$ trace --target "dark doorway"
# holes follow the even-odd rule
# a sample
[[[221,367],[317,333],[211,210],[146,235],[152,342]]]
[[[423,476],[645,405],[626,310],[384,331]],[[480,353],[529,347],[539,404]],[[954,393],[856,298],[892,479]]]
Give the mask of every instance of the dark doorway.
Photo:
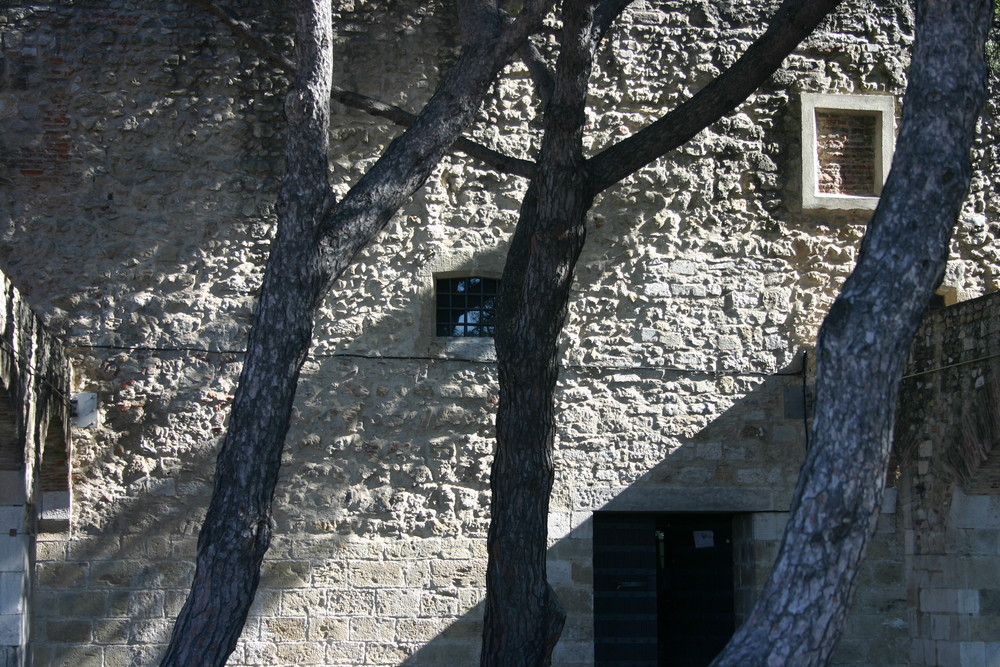
[[[665,514],[653,513],[596,513],[594,519],[594,577],[595,659],[597,667],[700,667],[708,665],[729,639],[735,628],[733,580],[732,514],[706,513]]]

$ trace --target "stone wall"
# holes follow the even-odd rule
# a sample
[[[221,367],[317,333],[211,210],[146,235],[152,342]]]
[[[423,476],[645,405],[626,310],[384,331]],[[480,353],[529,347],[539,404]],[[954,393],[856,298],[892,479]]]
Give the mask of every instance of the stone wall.
[[[63,494],[68,488],[69,477],[67,448],[70,406],[70,369],[61,346],[46,331],[43,325],[5,276],[0,273],[0,532],[0,664],[13,667],[24,663],[31,631],[29,604],[32,594],[31,574],[35,559],[35,538],[38,533],[58,531],[66,538],[69,496],[61,497],[58,504],[65,514],[60,522],[43,521],[46,503],[52,508],[56,503],[48,494],[56,485]]]
[[[71,350],[77,388],[100,396],[100,424],[73,432],[74,532],[40,543],[32,608],[34,656],[39,665],[155,664],[191,580],[194,548],[270,238],[282,155],[280,103],[286,82],[206,16],[179,2],[154,13],[121,0],[79,0],[73,3],[4,4],[0,12],[0,122],[17,131],[0,134],[0,264]],[[738,529],[739,603],[744,612],[768,571],[805,445],[805,357],[827,306],[852,266],[866,217],[851,211],[801,210],[799,95],[804,92],[901,95],[913,19],[903,4],[855,1],[829,20],[748,103],[668,157],[603,195],[595,206],[567,321],[558,403],[557,478],[550,523],[550,576],[571,614],[555,659],[563,666],[593,665],[592,518],[595,512],[729,513]],[[470,665],[478,654],[493,414],[498,395],[490,350],[434,336],[434,275],[498,275],[525,183],[458,157],[449,157],[335,287],[316,321],[314,349],[304,369],[275,504],[275,540],[233,665]],[[593,150],[632,132],[709,81],[755,37],[775,3],[689,0],[681,3],[638,2],[601,52],[587,142]],[[416,110],[456,51],[453,21],[438,4],[355,2],[337,9],[337,84]],[[840,664],[889,664],[905,655],[907,636],[897,515],[887,512],[839,658]],[[977,180],[958,231],[945,285],[964,299],[996,288],[995,204],[992,116],[983,126]],[[530,77],[515,63],[484,108],[473,136],[523,157],[538,138]],[[344,192],[398,131],[339,106],[335,109],[333,187]],[[280,46],[287,46],[287,16],[233,3]]]
[[[908,601],[910,608],[911,660],[914,665],[962,664],[971,666],[995,664],[1000,658],[1000,591],[995,574],[1000,566],[1000,487],[997,483],[1000,429],[1000,298],[990,295],[931,313],[926,317],[918,334],[904,381],[897,430],[897,450],[903,466]]]

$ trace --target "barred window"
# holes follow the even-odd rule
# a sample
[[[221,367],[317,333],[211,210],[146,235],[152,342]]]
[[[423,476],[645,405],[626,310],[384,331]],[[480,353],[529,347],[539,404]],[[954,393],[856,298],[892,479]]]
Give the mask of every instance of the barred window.
[[[436,335],[443,337],[493,337],[495,329],[495,308],[499,284],[498,280],[482,277],[437,278],[436,283]]]

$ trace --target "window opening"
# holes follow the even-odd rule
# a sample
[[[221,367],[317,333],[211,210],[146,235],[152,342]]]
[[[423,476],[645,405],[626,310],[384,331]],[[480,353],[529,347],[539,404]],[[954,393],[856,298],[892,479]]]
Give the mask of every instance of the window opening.
[[[0,383],[0,471],[16,471],[20,474],[23,474],[24,457],[23,444],[18,434],[18,421],[10,395],[6,388]]]
[[[495,309],[499,284],[498,280],[478,276],[468,277],[438,278],[436,282],[436,335],[443,337],[493,337],[495,332]]]
[[[68,450],[62,418],[56,417],[50,421],[43,449],[40,470],[41,502],[38,525],[39,532],[56,533],[68,531],[70,518],[70,493],[68,459]]]
[[[874,114],[825,112],[817,111],[816,116],[819,177],[818,189],[820,194],[866,196],[877,196],[875,154],[878,117]]]

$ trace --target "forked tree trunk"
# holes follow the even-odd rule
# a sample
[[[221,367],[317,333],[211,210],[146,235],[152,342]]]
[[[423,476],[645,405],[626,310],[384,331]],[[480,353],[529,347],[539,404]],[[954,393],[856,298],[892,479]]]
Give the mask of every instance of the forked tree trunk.
[[[817,352],[817,398],[809,449],[793,501],[793,508],[774,569],[752,614],[713,664],[749,667],[760,665],[825,665],[837,644],[864,549],[874,532],[885,481],[900,378],[917,326],[944,271],[951,235],[971,179],[970,151],[975,124],[986,94],[985,37],[990,17],[990,0],[918,0],[916,38],[904,103],[902,124],[892,169],[862,245],[857,265],[822,325]]]
[[[461,0],[459,4],[464,47],[458,59],[409,129],[390,144],[379,160],[339,203],[333,200],[328,179],[329,104],[332,87],[332,31],[331,0],[300,0],[296,15],[297,81],[286,101],[287,134],[286,169],[278,204],[278,230],[271,250],[229,424],[217,462],[212,499],[199,538],[195,577],[191,591],[178,617],[162,665],[200,667],[223,665],[236,645],[259,582],[260,566],[270,540],[271,505],[301,366],[309,350],[315,310],[330,285],[393,214],[424,181],[472,119],[499,72],[528,35],[537,28],[553,0],[528,0],[517,18],[504,28],[495,1]]]

